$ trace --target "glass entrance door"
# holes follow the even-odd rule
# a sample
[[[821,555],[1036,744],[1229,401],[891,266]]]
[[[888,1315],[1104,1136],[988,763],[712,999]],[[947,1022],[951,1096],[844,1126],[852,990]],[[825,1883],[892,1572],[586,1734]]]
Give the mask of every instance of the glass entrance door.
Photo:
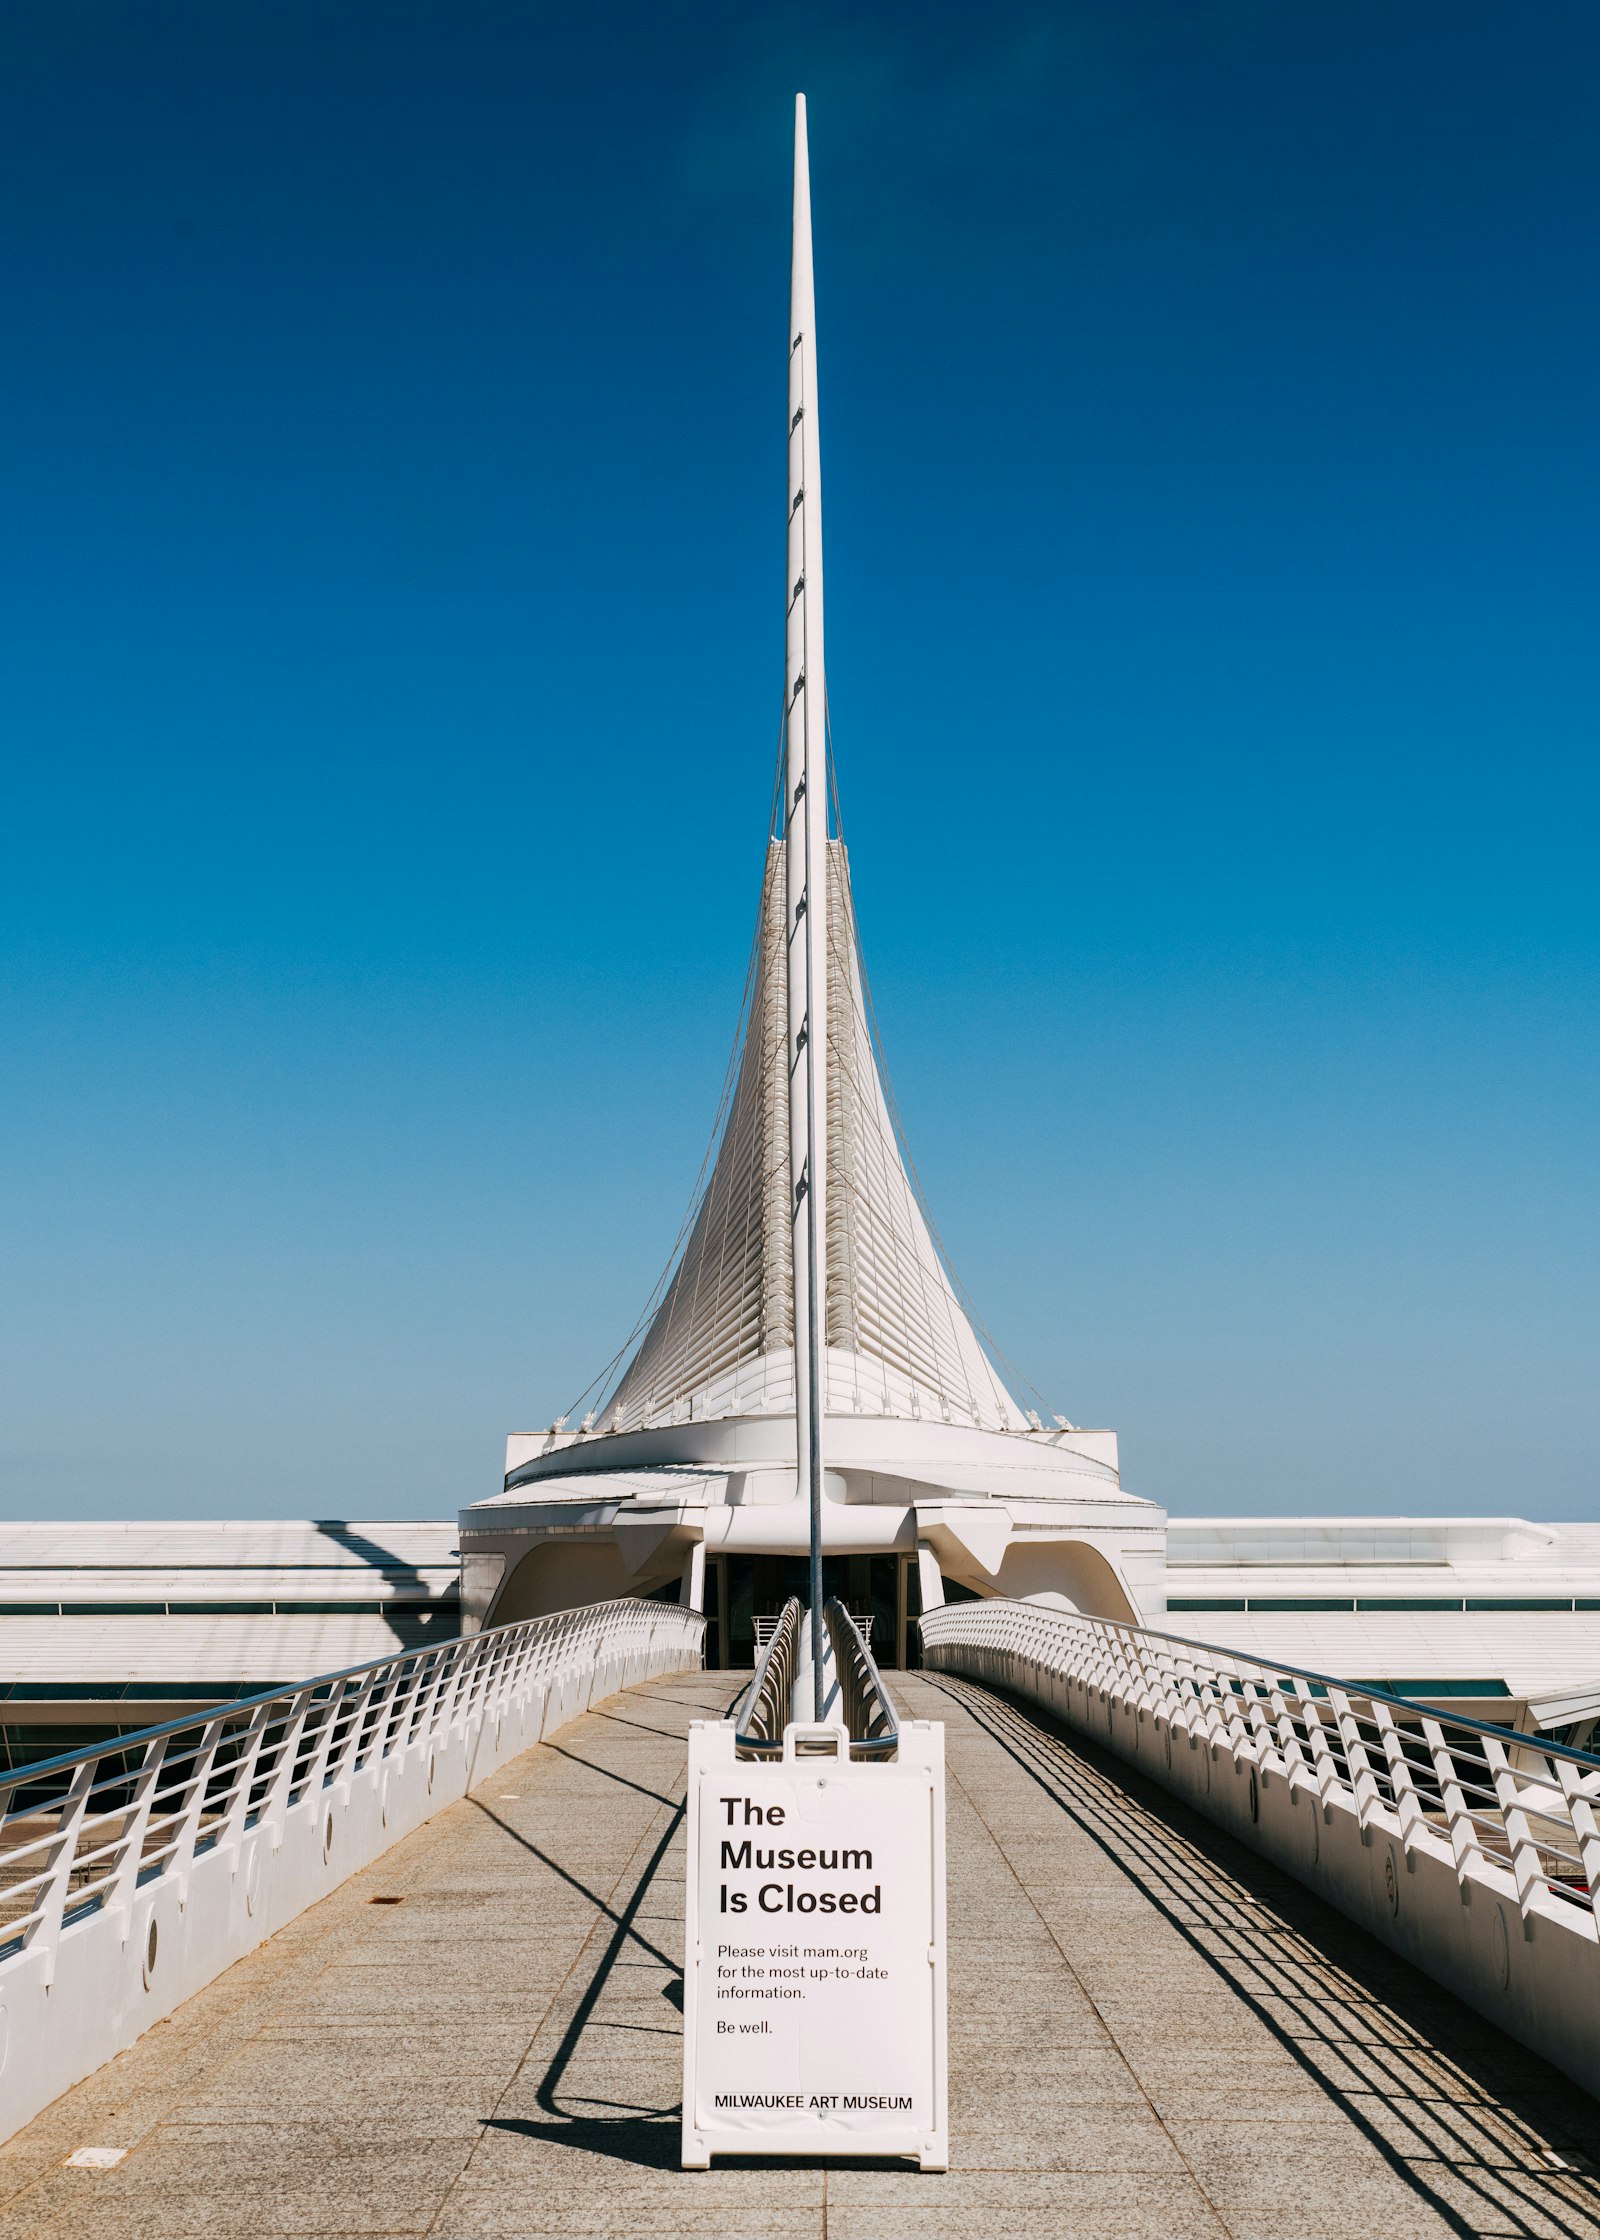
[[[751,1667],[754,1662],[756,1617],[777,1615],[791,1595],[809,1601],[809,1565],[806,1556],[710,1556],[707,1563],[706,1604],[708,1619],[707,1662],[723,1668]],[[823,1564],[824,1596],[840,1598],[866,1634],[870,1622],[870,1645],[875,1659],[885,1671],[901,1663],[910,1559],[896,1553],[825,1556]]]

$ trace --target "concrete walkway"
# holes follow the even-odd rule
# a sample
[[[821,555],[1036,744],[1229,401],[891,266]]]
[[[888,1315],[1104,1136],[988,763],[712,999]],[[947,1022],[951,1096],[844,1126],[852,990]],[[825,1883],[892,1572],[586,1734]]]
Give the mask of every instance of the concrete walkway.
[[[684,1727],[727,1707],[736,1679],[684,1675],[611,1700],[403,1843],[0,2149],[0,2240],[377,2235],[727,2235],[729,2240],[932,2240],[935,2235],[1234,2235],[1236,2240],[1405,2240],[1425,2234],[1600,2237],[1600,2109],[1250,1855],[1039,1720],[963,1683],[908,1678],[897,1692],[907,1713],[949,1722],[953,2170],[936,2178],[895,2166],[746,2165],[677,2171]],[[128,2148],[114,2169],[63,2167],[86,2146]]]

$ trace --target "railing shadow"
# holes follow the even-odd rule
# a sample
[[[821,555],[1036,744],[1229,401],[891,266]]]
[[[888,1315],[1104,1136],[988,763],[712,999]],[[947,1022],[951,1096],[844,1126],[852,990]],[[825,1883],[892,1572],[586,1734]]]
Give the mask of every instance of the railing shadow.
[[[1600,2228],[1600,2107],[1581,2090],[1294,1881],[1151,1781],[1040,1707],[973,1683],[925,1671],[920,1677],[963,1709],[1143,1891],[1166,1921],[1214,1971],[1418,2196],[1466,2240],[1490,2233],[1523,2240],[1593,2240]]]

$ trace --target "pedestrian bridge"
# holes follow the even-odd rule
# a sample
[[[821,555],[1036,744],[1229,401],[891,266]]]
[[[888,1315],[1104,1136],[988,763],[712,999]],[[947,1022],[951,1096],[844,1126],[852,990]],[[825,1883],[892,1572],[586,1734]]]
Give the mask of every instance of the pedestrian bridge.
[[[929,1669],[895,1680],[902,1712],[947,1723],[952,2169],[746,2162],[685,2174],[679,2156],[684,1789],[688,1722],[727,1714],[749,1675],[700,1671],[694,1614],[637,1602],[596,1608],[407,1656],[65,1768],[16,1789],[4,1830],[3,2095],[17,2129],[0,2152],[0,2236],[475,2234],[929,2235],[952,2233],[1292,2236],[1600,2235],[1600,2105],[1529,2046],[1535,2039],[1579,2075],[1600,2022],[1590,1881],[1593,1768],[1207,1653],[1166,1637],[1011,1605],[965,1605],[928,1620]]]

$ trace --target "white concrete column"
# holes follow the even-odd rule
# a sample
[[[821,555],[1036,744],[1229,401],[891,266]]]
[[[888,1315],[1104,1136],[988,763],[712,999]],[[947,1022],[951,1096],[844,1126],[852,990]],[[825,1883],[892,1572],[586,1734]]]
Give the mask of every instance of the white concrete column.
[[[942,1606],[945,1600],[942,1577],[935,1552],[929,1543],[920,1539],[917,1544],[917,1559],[923,1612]]]
[[[704,1613],[705,1604],[705,1544],[701,1539],[693,1545],[685,1561],[680,1592],[680,1606]]]

